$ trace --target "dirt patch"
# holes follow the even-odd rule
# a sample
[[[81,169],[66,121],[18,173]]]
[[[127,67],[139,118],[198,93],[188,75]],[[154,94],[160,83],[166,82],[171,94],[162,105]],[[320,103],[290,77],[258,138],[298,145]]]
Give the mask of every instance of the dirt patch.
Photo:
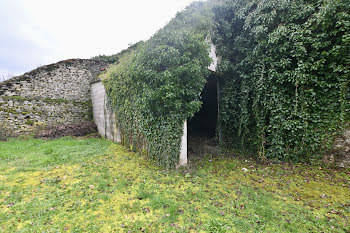
[[[189,158],[199,158],[199,159],[206,155],[218,155],[220,151],[218,145],[217,140],[216,138],[212,138],[197,136],[193,136],[188,138],[188,150]]]
[[[79,123],[69,124],[64,124],[56,126],[49,127],[37,133],[36,136],[38,138],[45,138],[52,139],[67,136],[85,136],[89,134],[95,133],[97,132],[97,128],[94,122],[79,122]]]

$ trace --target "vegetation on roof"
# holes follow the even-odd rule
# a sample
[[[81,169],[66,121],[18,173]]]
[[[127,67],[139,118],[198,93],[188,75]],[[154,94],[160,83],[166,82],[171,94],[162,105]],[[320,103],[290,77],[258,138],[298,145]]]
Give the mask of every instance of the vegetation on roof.
[[[290,1],[270,0],[266,1],[252,0],[225,0],[214,6],[215,22],[214,41],[223,60],[219,67],[219,72],[223,73],[225,84],[222,91],[221,115],[224,137],[229,147],[258,154],[262,158],[285,160],[301,160],[308,161],[330,151],[335,137],[347,126],[350,117],[350,0],[316,0],[310,1],[302,0]]]
[[[134,50],[120,58],[119,63],[111,66],[106,72],[101,75],[103,80],[110,103],[114,110],[118,121],[118,126],[122,132],[124,144],[147,155],[167,168],[174,168],[178,161],[180,144],[184,119],[185,121],[201,108],[200,94],[205,84],[205,78],[209,74],[207,68],[210,63],[207,40],[212,24],[212,14],[206,3],[194,3],[181,12],[162,29],[157,32],[151,39],[141,44]]]
[[[119,124],[124,136],[124,143],[145,152],[157,161],[167,167],[174,167],[178,157],[183,121],[192,117],[201,107],[200,94],[205,83],[205,78],[208,74],[207,67],[210,62],[208,55],[208,44],[211,39],[217,47],[219,55],[223,58],[218,71],[222,74],[224,83],[220,98],[220,119],[226,147],[256,155],[262,159],[301,160],[307,161],[318,157],[331,148],[335,137],[341,133],[350,120],[350,50],[350,1],[334,0],[293,1],[283,0],[219,0],[194,3],[181,12],[167,25],[156,33],[152,38],[120,58],[120,63],[111,67],[103,76],[110,102],[115,110]]]
[[[143,43],[143,41],[141,41],[134,44],[129,45],[129,47],[116,54],[110,55],[99,55],[91,58],[91,59],[96,60],[98,60],[109,63],[109,64],[118,63],[119,59],[125,55],[136,49],[137,47]]]

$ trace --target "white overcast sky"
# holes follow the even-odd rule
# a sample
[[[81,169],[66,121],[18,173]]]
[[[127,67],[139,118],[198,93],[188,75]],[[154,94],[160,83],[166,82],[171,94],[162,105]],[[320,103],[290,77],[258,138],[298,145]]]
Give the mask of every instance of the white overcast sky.
[[[129,44],[150,38],[157,30],[161,28],[175,16],[176,12],[182,10],[194,0],[0,0],[0,74],[9,73],[16,75],[22,74],[40,66],[71,58],[89,58],[101,54],[109,55],[117,53],[123,49],[127,48]]]

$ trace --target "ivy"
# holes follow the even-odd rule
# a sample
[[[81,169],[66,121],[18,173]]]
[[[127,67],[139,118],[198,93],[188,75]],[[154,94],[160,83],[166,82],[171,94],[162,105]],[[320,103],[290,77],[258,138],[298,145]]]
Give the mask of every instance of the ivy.
[[[111,58],[101,57],[118,63],[114,64],[102,75],[110,103],[115,112],[119,127],[122,132],[124,144],[147,155],[167,168],[173,168],[178,160],[183,121],[192,117],[201,107],[200,94],[205,84],[210,60],[208,56],[208,39],[212,39],[222,59],[218,71],[224,79],[220,96],[220,122],[226,146],[242,151],[248,151],[264,159],[295,160],[309,160],[330,149],[334,139],[350,121],[350,4],[349,0],[263,0],[210,0],[206,2],[195,3],[181,12],[166,26],[155,34],[150,40],[136,45],[122,54]]]
[[[121,57],[118,64],[113,65],[102,75],[110,103],[115,112],[119,127],[123,136],[123,144],[144,153],[166,168],[174,168],[178,161],[184,120],[193,116],[201,108],[200,94],[205,84],[209,72],[207,68],[210,63],[207,40],[212,16],[210,11],[205,3],[195,3],[179,14],[164,28],[160,30],[149,40],[141,44],[137,48]]]
[[[349,48],[350,28],[350,2],[346,0],[280,1],[275,0],[257,1],[225,0],[214,6],[215,20],[216,24],[214,38],[223,60],[219,68],[223,74],[225,83],[221,97],[221,123],[228,146],[241,150],[248,151],[259,154],[261,158],[286,159],[298,160],[303,159],[307,160],[323,151],[329,149],[335,136],[339,133],[349,120],[350,102],[349,94],[350,54]]]

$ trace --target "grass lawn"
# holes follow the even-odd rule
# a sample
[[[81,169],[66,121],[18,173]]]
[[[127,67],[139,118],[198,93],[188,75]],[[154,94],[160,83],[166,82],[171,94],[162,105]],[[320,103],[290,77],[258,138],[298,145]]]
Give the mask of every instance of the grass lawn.
[[[334,170],[297,164],[292,165],[282,164],[266,166],[247,161],[231,158],[206,158],[193,164],[190,171],[164,171],[146,159],[106,140],[93,138],[83,139],[63,138],[49,141],[33,139],[24,140],[12,139],[7,142],[0,142],[0,232],[162,232],[350,232],[350,170]]]

